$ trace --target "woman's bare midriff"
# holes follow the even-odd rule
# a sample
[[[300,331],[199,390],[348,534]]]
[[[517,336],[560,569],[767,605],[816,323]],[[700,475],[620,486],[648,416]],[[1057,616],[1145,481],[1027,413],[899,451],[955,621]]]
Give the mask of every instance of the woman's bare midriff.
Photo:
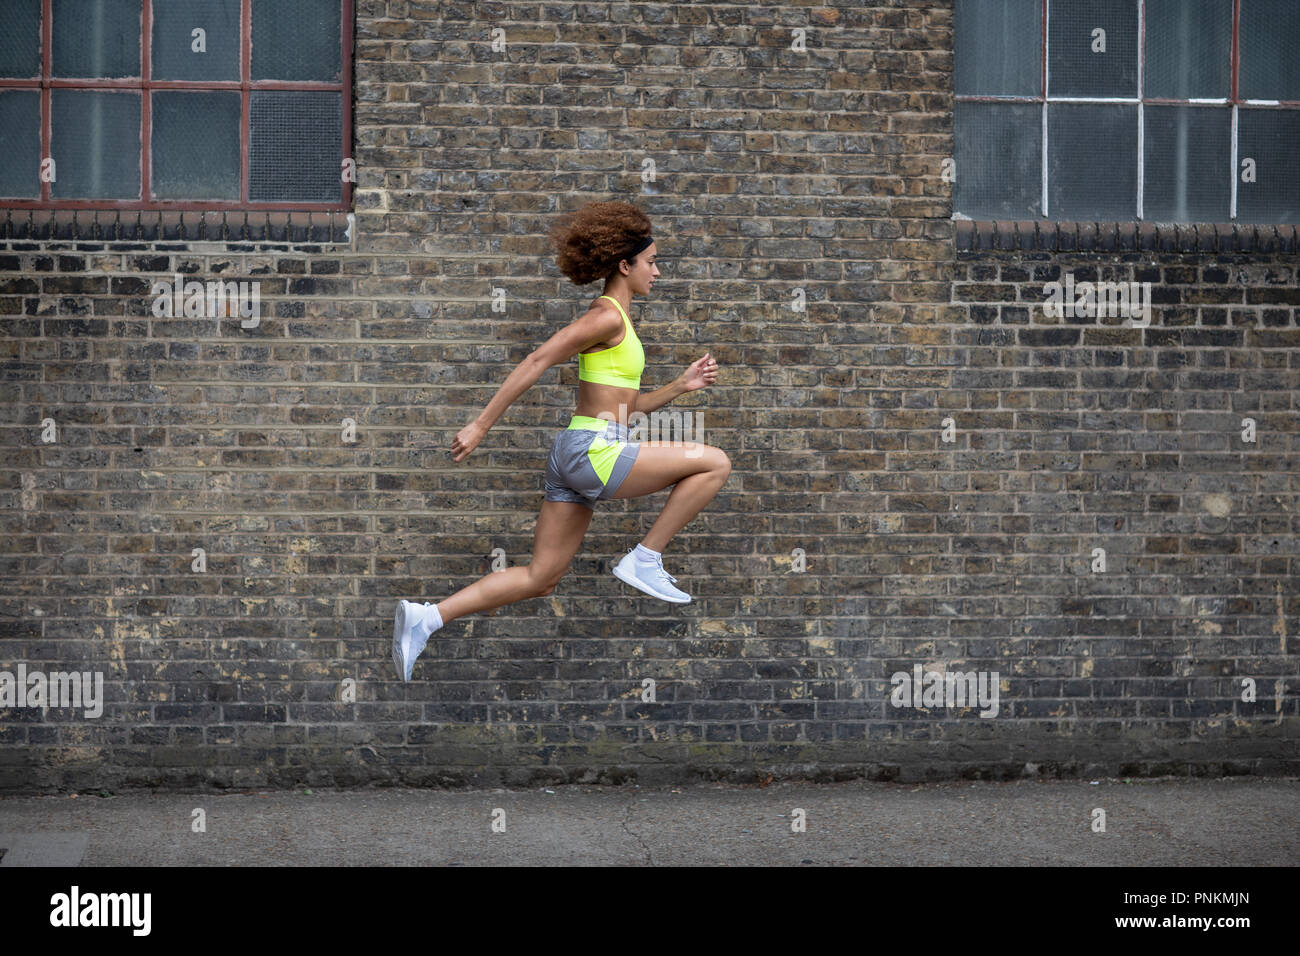
[[[580,380],[577,407],[574,414],[594,418],[604,417],[618,422],[627,428],[629,415],[635,410],[638,389],[621,387]]]

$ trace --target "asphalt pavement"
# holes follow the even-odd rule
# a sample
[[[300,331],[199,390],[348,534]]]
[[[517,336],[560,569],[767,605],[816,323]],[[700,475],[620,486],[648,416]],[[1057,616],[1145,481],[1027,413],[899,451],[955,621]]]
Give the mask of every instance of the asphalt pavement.
[[[905,784],[854,782],[826,785],[774,783],[766,787],[707,784],[658,788],[574,786],[527,790],[446,791],[394,789],[89,794],[0,797],[0,866],[209,866],[382,865],[459,866],[499,865],[1058,866],[1294,866],[1300,863],[1300,779],[1236,777],[1217,780],[1156,779]]]

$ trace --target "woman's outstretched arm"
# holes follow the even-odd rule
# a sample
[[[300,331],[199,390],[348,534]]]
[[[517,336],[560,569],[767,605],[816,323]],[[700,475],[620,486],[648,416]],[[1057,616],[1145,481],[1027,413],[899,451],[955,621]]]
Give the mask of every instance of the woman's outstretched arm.
[[[451,449],[453,460],[459,462],[473,450],[510,405],[533,386],[545,371],[554,365],[567,361],[578,352],[615,335],[622,326],[621,317],[613,309],[592,309],[574,322],[557,332],[541,346],[528,355],[507,377],[484,410],[455,436]]]

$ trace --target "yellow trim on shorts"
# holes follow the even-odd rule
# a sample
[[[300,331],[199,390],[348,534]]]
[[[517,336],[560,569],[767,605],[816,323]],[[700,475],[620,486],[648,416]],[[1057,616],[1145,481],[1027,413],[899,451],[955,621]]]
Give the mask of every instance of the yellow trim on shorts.
[[[566,430],[571,429],[582,429],[603,431],[611,422],[611,420],[578,415],[571,416],[571,420]]]
[[[607,442],[604,437],[597,435],[586,451],[591,465],[603,484],[608,483],[611,474],[615,463],[626,442],[620,441]]]

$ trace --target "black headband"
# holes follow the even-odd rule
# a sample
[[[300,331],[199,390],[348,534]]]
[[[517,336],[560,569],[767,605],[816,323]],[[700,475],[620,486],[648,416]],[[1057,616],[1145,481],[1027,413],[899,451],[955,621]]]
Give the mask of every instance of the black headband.
[[[647,236],[637,242],[623,258],[630,262],[638,254],[652,244],[654,240],[651,236]]]

